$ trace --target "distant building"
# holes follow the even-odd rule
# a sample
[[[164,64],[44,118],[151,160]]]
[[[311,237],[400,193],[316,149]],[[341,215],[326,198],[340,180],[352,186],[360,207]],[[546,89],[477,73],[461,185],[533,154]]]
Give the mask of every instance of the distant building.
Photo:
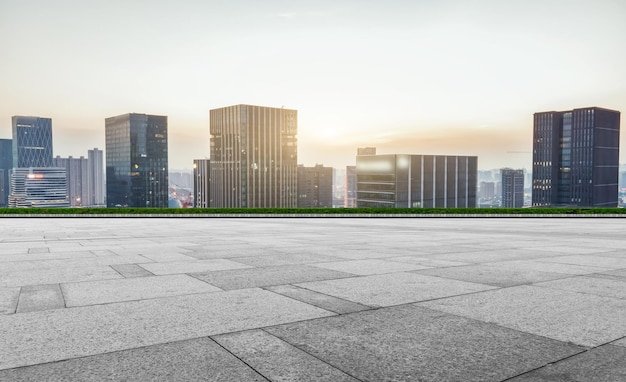
[[[9,205],[11,207],[38,207],[43,208],[66,207],[70,206],[67,193],[66,176],[64,168],[47,167],[43,168],[31,168],[13,168],[11,171]]]
[[[494,199],[496,194],[495,191],[495,182],[486,182],[484,181],[479,183],[479,198],[484,199]]]
[[[53,151],[52,150],[52,124],[50,118],[33,117],[23,116],[12,116],[12,130],[13,138],[12,142],[13,166],[17,168],[40,167],[48,167],[52,166]]]
[[[199,208],[207,208],[211,207],[210,202],[210,159],[194,159],[193,172],[194,207]]]
[[[319,207],[332,208],[333,202],[333,171],[332,167],[325,167],[321,164],[317,164],[313,167],[306,167],[302,165],[298,165],[298,202],[297,206],[300,208],[314,208]]]
[[[618,183],[620,112],[596,107],[592,107],[563,111],[548,111],[534,114],[533,140],[533,160],[532,205],[537,207],[564,206],[599,207],[616,207],[618,203]]]
[[[359,155],[356,159],[357,185],[357,207],[403,207],[472,208],[476,206],[477,157],[473,156],[398,155]]]
[[[508,168],[501,169],[502,207],[507,208],[521,208],[524,204],[524,171],[520,169],[516,170]]]
[[[345,208],[352,208],[356,207],[357,187],[357,179],[356,166],[346,166],[345,190],[344,205]]]
[[[103,151],[96,148],[92,150],[88,150],[88,168],[87,172],[88,178],[87,182],[88,184],[88,190],[87,199],[84,203],[84,205],[91,206],[105,206],[105,197],[104,168],[104,160]]]
[[[168,129],[167,116],[161,116],[131,113],[105,119],[106,149],[106,198],[108,207],[168,207]]]
[[[297,110],[246,105],[236,105],[228,107],[210,110],[210,179],[211,207],[297,207]]]
[[[82,156],[79,158],[74,158],[71,156],[67,158],[62,158],[58,156],[53,159],[53,167],[65,168],[67,193],[71,207],[75,207],[87,205],[89,197],[88,194],[88,160]]]
[[[9,173],[13,166],[12,139],[0,139],[0,207],[4,207],[8,206],[8,199],[10,192]]]
[[[376,147],[366,147],[364,148],[357,148],[357,155],[376,155]]]

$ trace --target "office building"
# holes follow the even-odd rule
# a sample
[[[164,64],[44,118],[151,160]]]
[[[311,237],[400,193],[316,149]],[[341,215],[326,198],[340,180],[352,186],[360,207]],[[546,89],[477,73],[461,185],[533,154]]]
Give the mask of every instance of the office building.
[[[476,207],[477,177],[477,156],[399,155],[357,155],[356,160],[357,184],[357,207],[402,207],[425,208],[471,208]]]
[[[0,207],[8,207],[8,199],[10,192],[9,173],[13,166],[12,139],[0,139]]]
[[[356,207],[357,184],[356,177],[356,166],[346,166],[345,188],[344,207],[347,208],[352,208]]]
[[[297,206],[297,110],[246,105],[236,105],[210,111],[210,185],[211,207],[279,207],[292,208]]]
[[[306,167],[302,165],[298,165],[298,208],[318,208],[316,207],[332,208],[333,204],[333,167],[324,167],[322,164],[317,164],[313,167]]]
[[[65,158],[58,156],[53,159],[53,166],[59,168],[65,168],[67,193],[70,204],[70,206],[75,207],[86,205],[88,198],[88,190],[87,181],[88,177],[87,173],[88,169],[88,161],[85,157],[75,158],[71,157]]]
[[[618,203],[618,183],[620,112],[596,107],[592,107],[563,111],[554,111],[534,113],[533,140],[532,205],[538,207],[563,206],[596,207],[616,207]]]
[[[207,208],[211,207],[210,202],[210,159],[195,159],[193,166],[193,173],[194,207],[199,208]]]
[[[67,193],[66,176],[64,168],[47,167],[43,168],[12,168],[10,176],[10,186],[9,207],[38,207],[43,208],[66,207],[70,206]]]
[[[357,148],[357,155],[376,155],[376,147],[366,147],[364,148]]]
[[[50,118],[33,117],[23,116],[12,116],[12,127],[13,141],[12,139],[13,166],[17,168],[40,167],[51,167],[53,155],[52,147],[52,124]]]
[[[87,198],[87,202],[83,205],[92,206],[105,206],[105,194],[104,169],[104,160],[103,151],[96,148],[92,150],[88,150],[88,162],[87,164],[88,168],[87,173],[88,177],[87,182],[88,191]]]
[[[520,169],[516,170],[508,168],[501,169],[501,184],[502,192],[501,205],[505,208],[521,208],[524,204],[524,171]]]
[[[167,117],[152,115],[131,113],[105,119],[106,150],[106,202],[108,207],[168,207],[168,130]]]
[[[495,188],[496,186],[495,182],[490,182],[482,181],[479,185],[479,198],[484,199],[494,199],[496,194],[495,192]]]

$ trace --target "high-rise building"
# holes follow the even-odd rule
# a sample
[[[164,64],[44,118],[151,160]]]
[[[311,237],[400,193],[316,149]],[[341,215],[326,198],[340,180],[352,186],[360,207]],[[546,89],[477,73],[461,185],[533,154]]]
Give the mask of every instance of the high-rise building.
[[[479,185],[479,198],[484,199],[493,199],[495,196],[495,182],[493,182],[481,181]]]
[[[524,204],[524,172],[522,169],[516,170],[509,168],[505,168],[501,170],[501,176],[502,200],[501,198],[502,207],[507,208],[521,208]]]
[[[297,110],[246,105],[236,105],[210,111],[210,180],[211,207],[285,207],[292,208],[297,206]]]
[[[322,164],[317,164],[313,167],[306,167],[302,165],[298,165],[298,208],[318,208],[316,207],[332,208],[333,204],[333,167],[324,167]]]
[[[168,151],[167,116],[161,116],[131,113],[105,119],[106,151],[106,201],[108,207],[168,207]]]
[[[357,184],[357,207],[378,207],[449,208],[476,208],[477,174],[477,156],[398,155],[391,155],[357,155],[356,160]]]
[[[11,192],[9,198],[9,207],[39,207],[43,208],[64,207],[70,207],[67,192],[65,168],[46,167],[44,168],[14,168],[11,170],[10,183]]]
[[[346,166],[345,190],[344,205],[345,208],[352,208],[356,207],[357,185],[356,166]]]
[[[363,148],[357,148],[357,155],[376,155],[376,147],[365,147]]]
[[[210,202],[210,159],[195,159],[193,166],[194,207],[199,208],[207,208],[211,207]]]
[[[51,119],[47,118],[23,116],[13,116],[12,121],[13,147],[12,145],[13,161],[13,167],[19,168],[38,167],[48,167],[52,166],[53,151],[52,150],[52,126]]]
[[[596,107],[590,107],[565,111],[554,111],[535,113],[533,132],[533,159],[532,206],[546,206],[616,207],[618,203],[618,183],[620,112]]]
[[[104,171],[104,160],[103,151],[96,148],[92,150],[88,150],[88,169],[87,173],[88,177],[87,184],[88,182],[88,199],[85,205],[94,206],[105,206],[105,194]]]
[[[87,182],[88,178],[88,160],[82,156],[79,158],[74,158],[71,156],[64,158],[58,156],[53,159],[53,167],[64,168],[66,172],[66,181],[67,193],[71,207],[75,207],[87,205],[89,199]]]
[[[4,207],[8,206],[8,199],[10,192],[9,172],[13,167],[12,140],[10,139],[0,139],[0,207]]]

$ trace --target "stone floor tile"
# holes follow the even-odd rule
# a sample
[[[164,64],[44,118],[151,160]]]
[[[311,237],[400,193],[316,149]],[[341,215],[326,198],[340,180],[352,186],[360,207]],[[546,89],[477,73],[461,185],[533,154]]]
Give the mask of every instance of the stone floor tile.
[[[395,273],[389,274],[366,276],[334,280],[300,283],[297,286],[368,306],[389,306],[427,300],[494,289],[494,287],[490,286],[410,273]]]
[[[244,244],[234,245],[232,243],[226,246],[210,246],[207,248],[196,248],[194,251],[187,254],[189,256],[200,260],[219,259],[228,259],[252,256],[263,256],[280,255],[286,253],[276,248],[251,247]]]
[[[67,307],[83,306],[154,298],[220,291],[220,289],[187,275],[179,274],[172,275],[145,277],[98,281],[61,284]]]
[[[189,274],[194,277],[226,290],[240,289],[256,287],[262,287],[276,285],[290,284],[302,282],[342,278],[353,276],[353,275],[341,272],[319,268],[307,265],[287,265],[285,266],[254,268]]]
[[[626,347],[626,337],[625,337],[611,343],[613,345],[619,346]]]
[[[17,313],[21,313],[42,311],[54,309],[61,309],[65,308],[64,297],[60,288],[59,284],[50,284],[46,285],[38,285],[22,286],[17,307]]]
[[[400,262],[396,262],[379,259],[366,259],[362,260],[353,260],[311,264],[314,266],[358,275],[368,275],[389,273],[422,269],[428,268],[420,265]]]
[[[358,380],[324,362],[270,334],[262,330],[248,331],[226,334],[213,337],[214,340],[272,382],[289,382],[293,381],[312,382],[320,381],[339,382],[343,381],[350,382],[359,382]]]
[[[90,266],[88,267],[64,268],[55,268],[13,272],[6,272],[0,271],[0,286],[11,287],[31,285],[52,284],[70,282],[75,282],[99,280],[114,279],[123,278],[120,274],[108,266]]]
[[[429,269],[416,271],[414,273],[465,281],[501,287],[506,287],[562,278],[569,276],[561,273],[552,273],[533,270],[519,269],[494,266],[487,264],[479,264],[475,265]]]
[[[389,261],[403,262],[420,265],[426,267],[436,268],[443,267],[452,267],[456,266],[469,265],[469,263],[454,261],[443,260],[433,259],[423,257],[405,256],[397,257],[388,258]]]
[[[154,274],[135,264],[116,264],[110,266],[124,277],[127,278],[142,277],[153,276]]]
[[[251,268],[248,265],[242,264],[226,259],[215,259],[211,260],[199,260],[187,262],[174,262],[152,263],[138,264],[143,268],[156,275],[162,275],[184,273],[215,271],[236,269]]]
[[[220,382],[265,381],[267,380],[207,337],[156,345],[38,365],[0,371],[0,380],[17,382],[44,381],[165,381],[209,381]]]
[[[364,381],[499,381],[582,351],[580,347],[486,323],[410,305],[400,306],[272,327],[265,330],[317,358]]]
[[[541,382],[545,381],[558,382],[589,382],[626,381],[626,348],[610,345],[605,345],[576,355],[572,357],[553,363],[510,380],[512,382]]]
[[[241,257],[233,258],[232,260],[245,264],[257,267],[279,266],[283,265],[304,264],[316,263],[341,260],[344,259],[336,257],[314,254],[304,254],[295,252],[293,253],[286,253],[258,256]]]
[[[360,311],[372,309],[371,307],[338,298],[306,289],[291,285],[266,286],[264,289],[316,306],[321,308],[327,310],[340,314],[352,313]]]
[[[561,273],[571,275],[581,275],[593,273],[605,272],[611,269],[607,268],[582,265],[566,264],[542,261],[538,259],[532,260],[520,260],[496,262],[491,264],[494,265],[505,268],[511,268],[519,270],[538,271],[552,273]]]
[[[0,316],[0,370],[140,347],[238,331],[328,316],[332,313],[271,292],[255,288],[235,291],[198,294],[55,310]]]
[[[196,261],[197,259],[186,254],[176,252],[162,251],[154,250],[152,251],[141,251],[141,256],[149,260],[159,262],[187,262]]]
[[[0,315],[5,314],[11,314],[16,312],[16,309],[20,292],[20,287],[8,288],[0,287]]]
[[[618,299],[534,286],[518,286],[464,296],[460,296],[420,303],[421,306],[471,318],[491,322],[518,330],[584,346],[597,346],[622,337],[626,335],[626,321],[623,316],[626,311],[626,301]]]
[[[615,269],[626,268],[626,258],[618,258],[601,256],[585,255],[570,255],[568,256],[564,256],[552,257],[548,259],[542,259],[538,261],[542,261],[554,263],[569,264],[585,266],[599,267]]]
[[[612,280],[603,278],[580,276],[534,284],[537,286],[561,290],[570,291],[622,299],[626,299],[626,279],[619,280]]]

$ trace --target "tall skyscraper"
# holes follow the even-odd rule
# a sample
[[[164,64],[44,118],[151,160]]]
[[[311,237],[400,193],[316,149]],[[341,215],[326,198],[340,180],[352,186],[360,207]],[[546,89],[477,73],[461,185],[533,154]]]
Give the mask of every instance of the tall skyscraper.
[[[10,192],[9,173],[13,166],[12,139],[0,139],[0,207],[4,207],[8,206],[8,199]]]
[[[151,115],[131,113],[105,119],[106,150],[106,198],[108,207],[168,207],[168,150],[167,117]]]
[[[533,133],[533,165],[532,206],[546,206],[616,207],[618,203],[618,183],[620,112],[596,107],[590,107],[565,111],[554,111],[535,113]]]
[[[13,159],[13,167],[19,168],[38,167],[48,167],[52,166],[53,151],[52,150],[52,126],[51,119],[47,118],[23,116],[13,116],[12,121],[13,147],[12,145]]]
[[[211,207],[297,207],[297,110],[246,105],[236,105],[210,111],[210,146],[211,170],[210,183]]]
[[[508,168],[501,169],[502,182],[501,180],[502,196],[501,202],[503,208],[521,208],[524,204],[524,172],[522,169],[516,170]]]
[[[476,208],[477,176],[477,156],[398,155],[391,155],[358,155],[356,159],[357,185],[357,207],[371,207],[456,208]]]
[[[105,194],[104,171],[104,164],[103,151],[96,148],[92,150],[88,150],[88,172],[87,170],[88,178],[87,182],[88,184],[88,204],[84,205],[95,206],[105,206]]]
[[[211,207],[210,202],[210,161],[209,159],[194,159],[193,169],[194,207],[199,208],[207,208]]]
[[[347,208],[352,208],[356,207],[357,185],[357,181],[356,166],[346,166],[345,188],[344,207]]]
[[[66,174],[64,168],[47,167],[43,168],[31,167],[26,168],[13,168],[10,175],[11,191],[9,198],[9,207],[38,207],[43,208],[66,207],[70,207],[67,194]]]
[[[58,156],[53,159],[53,166],[59,168],[65,168],[66,174],[66,181],[67,193],[71,207],[76,207],[88,205],[88,189],[87,182],[88,160],[82,156],[79,158],[74,158],[71,156],[64,158]]]
[[[298,165],[298,208],[332,208],[333,204],[333,167],[324,167],[320,163],[313,167],[306,167],[302,165]]]

